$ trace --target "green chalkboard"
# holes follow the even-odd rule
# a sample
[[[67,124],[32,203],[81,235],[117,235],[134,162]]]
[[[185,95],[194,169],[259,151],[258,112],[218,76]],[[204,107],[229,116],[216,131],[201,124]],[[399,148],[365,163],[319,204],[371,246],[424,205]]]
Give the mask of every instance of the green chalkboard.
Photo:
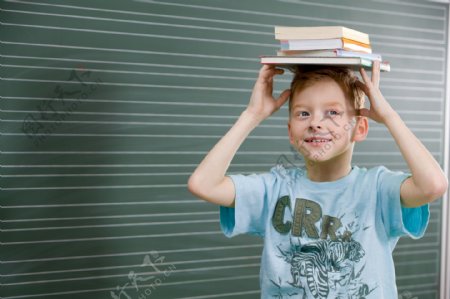
[[[246,105],[259,68],[259,55],[274,55],[278,47],[273,34],[274,25],[299,26],[341,25],[369,33],[375,51],[391,62],[392,72],[383,74],[381,86],[386,97],[439,162],[443,162],[445,71],[448,28],[448,5],[421,1],[292,0],[190,1],[49,0],[1,1],[1,177],[1,298],[168,298],[260,298],[258,276],[262,241],[246,235],[227,240],[220,231],[217,207],[194,198],[186,189],[187,178],[207,152],[232,125]],[[431,222],[424,238],[417,241],[402,238],[394,253],[399,291],[402,298],[438,299],[440,248],[441,203],[431,205]],[[266,172],[282,158],[301,165],[289,147],[286,123],[287,110],[283,108],[254,131],[241,147],[230,168],[230,173]],[[368,141],[357,145],[353,162],[365,168],[382,164],[393,170],[408,170],[386,128],[371,122]],[[291,81],[288,74],[276,80],[277,91],[283,90]]]

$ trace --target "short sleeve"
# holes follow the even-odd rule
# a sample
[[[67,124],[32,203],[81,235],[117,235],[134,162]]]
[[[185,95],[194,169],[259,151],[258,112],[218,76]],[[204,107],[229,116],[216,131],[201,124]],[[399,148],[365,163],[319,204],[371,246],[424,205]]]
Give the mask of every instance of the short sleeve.
[[[269,203],[272,199],[277,183],[277,178],[275,173],[263,173],[265,174],[239,175],[229,175],[235,186],[236,193],[235,198],[235,204],[234,208],[220,206],[220,223],[223,233],[228,237],[232,237],[241,234],[246,233],[260,236],[264,236],[269,206]]]
[[[384,167],[380,167],[378,175],[377,195],[381,210],[382,220],[388,237],[398,237],[406,235],[410,236],[412,238],[417,239],[423,236],[429,221],[429,205],[427,204],[419,207],[411,208],[406,208],[401,205],[400,188],[404,180],[405,180],[412,175],[410,174],[398,171],[391,171]]]

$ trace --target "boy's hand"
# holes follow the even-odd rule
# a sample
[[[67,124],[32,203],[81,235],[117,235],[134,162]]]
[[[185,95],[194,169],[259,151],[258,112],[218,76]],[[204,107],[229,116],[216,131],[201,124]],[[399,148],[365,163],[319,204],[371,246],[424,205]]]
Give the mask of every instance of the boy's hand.
[[[288,99],[290,94],[290,90],[284,90],[280,96],[276,100],[273,96],[273,79],[275,75],[279,75],[284,73],[283,69],[278,69],[274,66],[270,65],[263,65],[260,70],[258,78],[254,86],[253,90],[248,107],[246,109],[247,113],[253,116],[256,120],[260,122],[267,118],[279,109]]]
[[[364,83],[357,81],[358,86],[362,89],[369,99],[370,103],[370,110],[365,108],[360,110],[360,115],[368,117],[376,122],[385,124],[386,121],[395,111],[391,106],[386,100],[382,94],[379,88],[380,74],[380,61],[374,61],[372,68],[372,75],[370,79],[365,70],[362,67],[360,70],[361,75],[363,79]]]
[[[289,90],[284,92],[276,101],[272,95],[273,89],[273,77],[277,74],[282,74],[283,71],[272,66],[264,65],[261,69],[253,90],[249,105],[243,112],[236,122],[231,128],[208,153],[190,177],[188,183],[188,187],[189,191],[198,197],[205,200],[222,206],[233,207],[236,195],[236,190],[232,179],[226,173],[230,165],[233,158],[241,145],[252,131],[258,124],[277,110],[287,101],[289,94]]]
[[[415,135],[411,131],[396,112],[385,99],[378,88],[380,75],[379,62],[373,62],[372,77],[370,80],[364,69],[359,69],[365,84],[357,80],[359,86],[360,86],[369,98],[371,106],[370,109],[360,109],[360,115],[367,116],[372,119],[385,125],[394,139],[404,159],[407,163],[412,175],[403,181],[400,187],[400,199],[403,207],[419,207],[431,202],[441,197],[448,190],[448,181],[438,162],[434,158],[433,156]]]

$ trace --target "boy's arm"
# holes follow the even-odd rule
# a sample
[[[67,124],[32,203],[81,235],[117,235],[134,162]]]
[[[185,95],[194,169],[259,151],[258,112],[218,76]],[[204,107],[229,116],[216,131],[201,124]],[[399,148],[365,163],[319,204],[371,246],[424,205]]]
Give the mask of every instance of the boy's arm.
[[[289,90],[285,90],[277,100],[272,96],[273,88],[273,77],[278,74],[282,74],[283,70],[277,69],[273,66],[264,65],[261,69],[257,80],[254,86],[248,107],[244,110],[234,125],[211,150],[191,175],[188,182],[188,188],[190,192],[200,198],[213,203],[224,206],[234,206],[235,192],[234,184],[230,178],[225,175],[233,158],[240,146],[253,129],[261,122],[280,108],[287,100],[289,96]]]
[[[412,176],[402,183],[400,193],[403,206],[410,207],[417,207],[433,201],[442,196],[446,191],[448,187],[448,181],[439,164],[425,147],[410,130],[402,120],[398,114],[385,99],[378,87],[380,75],[379,66],[379,62],[375,62],[372,71],[372,78],[370,79],[364,69],[359,70],[365,83],[359,82],[359,86],[363,89],[370,101],[371,106],[370,110],[361,108],[360,115],[369,117],[377,122],[382,123],[387,127],[397,144],[402,154],[410,169]]]

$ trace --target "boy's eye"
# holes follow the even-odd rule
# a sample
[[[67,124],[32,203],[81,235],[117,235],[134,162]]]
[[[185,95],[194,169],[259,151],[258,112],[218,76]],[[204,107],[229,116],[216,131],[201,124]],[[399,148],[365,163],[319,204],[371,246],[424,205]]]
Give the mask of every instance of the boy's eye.
[[[309,116],[309,113],[305,111],[301,111],[297,112],[297,115],[301,117],[305,117]]]
[[[340,113],[338,111],[334,110],[330,110],[326,112],[326,115],[329,116],[333,116],[340,115]]]

